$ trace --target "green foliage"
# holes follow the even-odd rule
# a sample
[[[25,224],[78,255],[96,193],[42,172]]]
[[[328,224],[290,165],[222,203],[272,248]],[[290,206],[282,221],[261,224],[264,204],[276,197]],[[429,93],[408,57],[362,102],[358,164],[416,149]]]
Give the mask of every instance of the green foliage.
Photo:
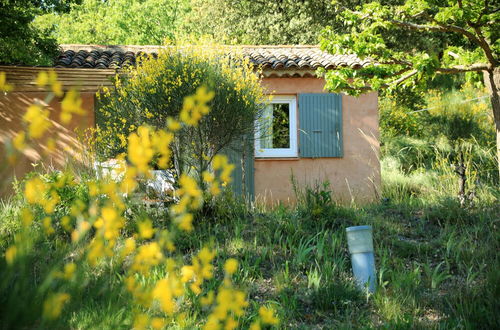
[[[381,132],[384,137],[393,137],[399,135],[405,135],[419,137],[424,133],[425,124],[425,120],[420,118],[428,114],[424,112],[413,113],[408,107],[400,106],[394,97],[388,96],[389,97],[382,98],[379,103],[380,122]]]
[[[5,220],[2,224],[2,228],[0,231],[0,237],[7,235],[5,234],[14,235],[20,228],[18,219],[22,214],[22,207],[27,205],[23,194],[24,192],[26,181],[34,177],[40,177],[43,182],[53,184],[58,187],[53,190],[60,196],[60,201],[55,208],[53,213],[56,218],[60,219],[65,216],[74,212],[73,208],[76,201],[82,201],[78,203],[88,202],[89,198],[88,190],[85,184],[82,183],[81,178],[77,179],[70,172],[52,171],[41,175],[36,172],[29,172],[22,181],[17,181],[14,186],[16,193],[9,201],[2,201]],[[43,219],[48,216],[43,207],[39,206],[34,206],[32,210],[34,217],[34,223],[33,227],[37,230],[43,229]],[[55,231],[53,234],[59,238],[57,239],[69,240],[69,233],[62,227],[60,222],[51,224]],[[50,199],[50,194],[46,193],[43,198]],[[74,226],[70,221],[67,225]]]
[[[395,198],[415,196],[421,196],[438,191],[442,194],[451,192],[458,193],[458,177],[453,168],[463,161],[466,168],[468,190],[475,191],[486,185],[494,187],[494,183],[498,178],[496,167],[496,160],[494,156],[494,148],[486,148],[477,144],[467,143],[462,143],[453,148],[444,139],[437,141],[437,145],[430,141],[400,137],[390,139],[384,145],[382,151],[383,155],[382,164],[383,171],[386,171],[383,187],[384,194],[390,198]],[[485,189],[483,198],[490,200],[498,197],[495,193]]]
[[[219,246],[222,252],[243,260],[241,283],[248,283],[251,294],[276,301],[284,322],[295,328],[328,327],[374,327],[373,318],[377,318],[377,325],[389,328],[457,327],[467,324],[474,327],[482,323],[494,328],[498,321],[494,315],[497,304],[488,288],[499,275],[494,275],[495,263],[481,263],[488,258],[496,259],[495,253],[498,243],[492,230],[498,209],[495,196],[488,196],[488,187],[478,194],[482,199],[474,208],[462,209],[449,186],[438,186],[439,174],[421,171],[419,176],[409,176],[406,182],[420,188],[420,192],[409,196],[404,190],[386,196],[387,190],[383,191],[383,197],[391,197],[391,201],[362,208],[338,206],[330,197],[330,190],[326,184],[299,191],[299,204],[287,207],[282,205],[272,209],[255,206],[242,213],[232,213],[227,219],[210,227],[209,232],[224,239],[225,243]],[[345,226],[368,224],[373,226],[379,280],[377,293],[369,300],[353,287],[345,237]],[[394,182],[394,188],[404,182],[389,181],[396,172],[388,172],[384,167],[383,182]],[[337,212],[314,212],[317,208],[337,210]],[[229,197],[230,209],[235,208],[233,200]],[[224,205],[226,196],[219,204]],[[483,291],[484,299],[478,296]]]
[[[326,24],[330,24],[335,17],[331,0],[307,1],[296,1],[292,0],[276,1],[229,0],[194,0],[190,2],[192,8],[183,27],[184,33],[194,36],[208,36],[218,42],[226,44],[316,44],[319,32]]]
[[[52,65],[52,61],[57,55],[58,51],[56,42],[54,38],[50,37],[48,31],[34,27],[32,22],[36,15],[41,13],[45,10],[54,10],[60,8],[57,4],[67,3],[64,1],[49,1],[49,2],[25,0],[8,0],[0,2],[0,64],[48,65]]]
[[[490,113],[490,106],[485,89],[478,89],[466,83],[462,90],[449,92],[429,91],[424,99],[423,108],[416,111],[397,103],[393,97],[387,97],[380,102],[380,118],[383,162],[388,168],[400,170],[404,173],[410,175],[409,181],[414,180],[416,184],[408,182],[398,188],[409,189],[409,194],[420,189],[410,187],[423,187],[415,176],[423,174],[422,170],[443,171],[451,178],[455,177],[452,167],[464,159],[467,164],[469,177],[469,183],[473,186],[475,181],[487,182],[491,184],[498,176],[494,154],[494,125]],[[389,181],[396,180],[400,177],[396,174],[389,177]]]
[[[50,30],[59,43],[78,43],[112,45],[162,45],[166,39],[171,40],[175,39],[176,31],[187,9],[187,1],[183,0],[113,0],[109,1],[93,0],[82,0],[80,4],[73,4],[69,13],[51,13],[37,17],[35,25],[46,30]]]
[[[220,271],[227,257],[239,258],[241,269],[235,274],[237,286],[246,287],[250,298],[272,301],[283,323],[295,328],[375,327],[380,326],[388,328],[481,327],[497,328],[498,260],[496,253],[500,247],[494,227],[499,210],[495,199],[488,197],[488,185],[478,192],[479,201],[474,208],[462,209],[449,186],[436,185],[441,179],[435,174],[421,172],[420,177],[401,174],[422,191],[409,196],[402,190],[387,196],[388,190],[404,182],[389,181],[396,174],[383,167],[384,182],[391,182],[392,187],[384,187],[383,197],[391,197],[390,201],[362,207],[338,205],[331,197],[330,187],[326,184],[299,191],[298,205],[268,208],[238,200],[228,192],[209,202],[213,207],[197,214],[195,222],[204,223],[188,235],[181,236],[176,245],[186,256],[196,252],[200,242],[215,237],[218,256],[215,262],[215,277],[206,283],[208,289],[217,287],[222,280]],[[71,261],[79,250],[64,250],[64,246],[54,240],[42,240],[32,254],[18,260],[7,273],[4,258],[0,258],[1,292],[16,292],[18,295],[0,295],[3,308],[0,316],[3,324],[29,327],[35,324],[40,328],[95,327],[132,327],[134,312],[127,293],[122,290],[123,269],[114,265],[112,259],[96,268],[82,267],[74,279],[66,282],[56,281],[51,283],[72,296],[60,319],[54,323],[36,323],[41,311],[41,305],[25,303],[41,299],[46,293],[37,282],[49,274],[58,260]],[[345,233],[345,226],[368,224],[373,226],[379,289],[373,297],[367,297],[354,286]],[[181,306],[187,312],[186,327],[195,327],[203,322],[202,309],[197,303]],[[164,268],[156,269],[147,277],[138,277],[142,283],[166,276]],[[9,203],[0,214],[11,214],[13,208],[23,208]],[[242,328],[250,325],[250,316],[239,319]],[[161,225],[161,216],[150,213],[153,221]],[[259,304],[250,306],[250,315],[256,315]],[[33,242],[37,241],[37,227],[33,227]],[[2,240],[12,239],[9,232]],[[22,271],[23,277],[13,277]]]
[[[228,55],[228,49],[209,46],[187,47],[168,47],[161,51],[157,58],[143,58],[135,68],[130,68],[122,75],[117,77],[114,90],[104,92],[100,97],[100,106],[97,114],[98,134],[97,148],[103,158],[115,157],[120,153],[125,151],[125,137],[138,126],[144,124],[159,128],[167,127],[167,120],[177,118],[181,114],[185,97],[193,94],[201,86],[206,86],[209,90],[217,92],[210,104],[210,112],[195,126],[183,125],[172,146],[175,168],[178,174],[195,167],[198,175],[207,169],[214,156],[235,141],[248,134],[253,135],[254,120],[260,113],[262,99],[262,91],[258,77],[254,74],[252,65],[238,53],[237,49],[231,49],[231,60]]]
[[[327,26],[333,26],[336,31],[346,30],[338,8],[328,0],[302,1],[287,0],[276,2],[271,1],[231,0],[113,0],[109,1],[83,0],[71,7],[71,11],[63,14],[48,14],[37,17],[35,24],[46,30],[52,31],[52,35],[61,43],[126,44],[163,44],[165,40],[204,40],[209,39],[222,44],[317,44],[320,31]],[[352,9],[367,1],[361,0],[343,0],[339,2]],[[390,0],[383,3],[397,3],[397,0]]]
[[[18,220],[20,210],[22,203],[18,199],[14,198],[8,198],[10,199],[0,200],[0,219],[3,219],[0,223],[0,249],[5,250],[9,242],[5,238],[13,236],[20,228],[21,224]]]
[[[388,3],[376,1],[365,3],[354,10],[337,3],[344,25],[344,31],[335,27],[328,27],[322,32],[321,43],[322,48],[332,53],[355,54],[362,58],[370,58],[374,64],[359,70],[349,68],[326,72],[327,86],[330,90],[345,90],[354,95],[360,94],[367,85],[376,90],[387,88],[392,89],[411,86],[422,88],[439,73],[455,73],[478,70],[470,66],[482,64],[483,70],[487,70],[487,64],[498,66],[500,45],[498,38],[500,15],[488,1],[462,1],[457,4],[451,0],[441,2],[422,0],[400,3]]]
[[[429,130],[435,135],[443,135],[452,141],[463,140],[477,140],[478,144],[487,147],[494,147],[494,139],[495,133],[493,119],[491,116],[491,105],[489,101],[487,91],[482,88],[476,88],[466,83],[461,90],[445,93],[437,91],[428,93],[427,98],[427,105],[430,117],[428,119]]]
[[[273,148],[289,148],[289,129],[290,113],[288,107],[283,104],[274,104],[272,128],[272,134]]]

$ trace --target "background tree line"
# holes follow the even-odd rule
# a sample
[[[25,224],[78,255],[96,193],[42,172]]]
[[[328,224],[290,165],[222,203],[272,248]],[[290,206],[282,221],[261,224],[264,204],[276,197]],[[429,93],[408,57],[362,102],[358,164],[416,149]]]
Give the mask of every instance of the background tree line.
[[[6,42],[4,38],[15,35],[19,44],[28,41],[32,43],[38,42],[40,54],[53,55],[56,43],[111,44],[159,45],[165,42],[186,41],[208,39],[221,44],[265,44],[269,45],[290,44],[318,44],[321,32],[327,25],[340,32],[345,32],[346,28],[339,15],[339,8],[329,0],[283,0],[279,1],[227,0],[51,0],[47,1],[33,0],[2,0],[0,7],[2,26],[0,36],[6,47],[1,48],[15,48],[13,43]],[[13,63],[36,64],[21,54],[21,49],[18,55],[7,57],[1,54],[0,63]],[[353,8],[369,1],[363,0],[341,0],[342,5]],[[401,2],[396,0],[382,1],[390,4]],[[414,43],[414,38],[408,38],[407,43]],[[49,43],[43,48],[42,43]]]

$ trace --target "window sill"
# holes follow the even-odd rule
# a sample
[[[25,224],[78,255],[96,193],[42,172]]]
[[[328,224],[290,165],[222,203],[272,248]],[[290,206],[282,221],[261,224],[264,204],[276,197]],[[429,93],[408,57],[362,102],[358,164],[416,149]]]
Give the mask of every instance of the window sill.
[[[268,157],[254,157],[255,161],[275,161],[273,160],[282,161],[296,161],[300,160],[300,157],[296,156],[290,157],[282,157],[284,156],[276,157],[272,157],[266,156]]]

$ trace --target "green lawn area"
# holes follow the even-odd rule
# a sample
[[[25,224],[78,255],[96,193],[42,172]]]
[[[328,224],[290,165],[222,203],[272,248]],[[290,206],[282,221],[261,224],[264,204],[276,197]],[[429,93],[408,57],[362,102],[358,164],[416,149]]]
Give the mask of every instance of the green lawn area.
[[[496,312],[499,307],[497,299],[500,287],[498,251],[499,247],[498,226],[499,205],[469,210],[461,209],[455,200],[449,199],[434,203],[415,198],[404,203],[389,202],[365,207],[343,207],[324,199],[325,194],[320,190],[309,190],[297,207],[279,207],[266,211],[256,208],[248,208],[238,203],[221,202],[219,211],[200,221],[195,234],[191,237],[192,244],[215,237],[219,257],[223,260],[230,256],[238,259],[242,266],[237,275],[237,283],[246,288],[255,307],[261,302],[271,301],[278,311],[283,328],[330,328],[398,327],[405,328],[438,327],[495,328],[500,324]],[[375,295],[368,297],[354,287],[345,233],[346,226],[373,225],[378,281],[378,289]]]

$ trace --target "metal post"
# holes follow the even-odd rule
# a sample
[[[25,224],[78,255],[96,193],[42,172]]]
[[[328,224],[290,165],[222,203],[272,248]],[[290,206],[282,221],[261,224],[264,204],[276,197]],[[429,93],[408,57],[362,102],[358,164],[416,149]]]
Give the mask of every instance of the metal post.
[[[347,238],[349,249],[351,255],[352,269],[357,285],[363,290],[368,289],[370,293],[375,293],[376,277],[372,231],[372,226],[355,226],[346,228]]]

